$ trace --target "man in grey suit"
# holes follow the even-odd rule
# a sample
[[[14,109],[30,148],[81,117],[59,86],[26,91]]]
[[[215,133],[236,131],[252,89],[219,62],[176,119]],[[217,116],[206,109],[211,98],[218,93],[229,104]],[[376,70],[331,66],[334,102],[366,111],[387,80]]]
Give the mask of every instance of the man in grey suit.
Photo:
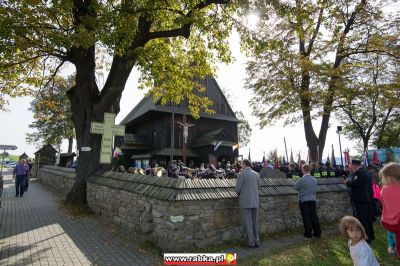
[[[302,218],[305,232],[304,233],[305,238],[312,238],[312,236],[319,238],[321,237],[321,230],[316,208],[316,201],[317,181],[315,177],[310,175],[311,167],[306,164],[302,166],[303,177],[296,182],[294,186],[295,190],[299,191],[299,203],[300,211]]]
[[[259,247],[259,234],[258,219],[259,197],[259,189],[261,181],[259,174],[251,169],[251,164],[250,160],[245,159],[242,163],[242,171],[238,175],[237,181],[235,189],[239,197],[239,203],[241,210],[243,225],[243,231],[247,241],[249,247],[254,248]]]

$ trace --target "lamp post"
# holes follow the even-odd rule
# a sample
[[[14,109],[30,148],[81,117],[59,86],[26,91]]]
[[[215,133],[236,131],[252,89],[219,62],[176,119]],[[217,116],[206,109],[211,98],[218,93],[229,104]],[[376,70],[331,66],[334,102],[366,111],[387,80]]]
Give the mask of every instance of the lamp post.
[[[342,131],[342,126],[337,126],[337,130],[336,133],[338,134],[339,138],[340,155],[341,159],[341,164],[343,167],[343,160],[342,153],[341,140],[340,135]]]

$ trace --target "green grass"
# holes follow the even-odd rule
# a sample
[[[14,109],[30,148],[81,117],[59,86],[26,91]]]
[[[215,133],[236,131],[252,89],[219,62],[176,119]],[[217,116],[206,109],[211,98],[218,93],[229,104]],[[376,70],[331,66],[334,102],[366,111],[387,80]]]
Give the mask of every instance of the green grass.
[[[153,256],[161,258],[163,253],[162,252],[160,248],[155,244],[151,242],[146,240],[147,241],[143,241],[140,245],[139,248],[145,252],[149,253]]]
[[[347,245],[347,241],[342,235],[332,235],[325,238],[317,239],[313,239],[309,241],[304,241],[300,243],[287,246],[283,248],[267,253],[255,256],[246,257],[237,261],[239,265],[294,265],[313,265],[317,266],[344,265],[353,265]],[[400,265],[400,264],[396,257],[387,253],[386,230],[381,226],[377,224],[375,227],[375,232],[376,240],[373,241],[372,248],[377,259],[380,265]]]

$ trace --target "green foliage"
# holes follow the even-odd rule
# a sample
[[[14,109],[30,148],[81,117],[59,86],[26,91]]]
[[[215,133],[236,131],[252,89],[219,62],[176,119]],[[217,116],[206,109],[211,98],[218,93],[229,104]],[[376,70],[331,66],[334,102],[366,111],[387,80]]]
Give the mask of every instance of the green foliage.
[[[400,139],[400,115],[398,112],[395,117],[391,120],[390,120],[386,126],[384,131],[382,132],[380,136],[375,136],[374,140],[373,141],[373,145],[377,147],[378,148],[382,148],[399,147]]]
[[[69,99],[67,98],[66,93],[73,86],[73,82],[72,78],[64,79],[60,77],[56,77],[53,83],[43,90],[39,91],[36,98],[32,101],[30,109],[34,114],[35,121],[28,126],[36,131],[33,133],[27,133],[27,142],[34,144],[39,147],[48,144],[56,146],[60,146],[62,140],[72,138],[75,136],[74,131],[74,127],[72,119],[72,113]]]
[[[94,147],[90,157],[96,157],[100,153],[99,146],[100,138],[90,136],[90,122],[102,120],[104,112],[119,112],[118,103],[133,68],[139,69],[141,73],[140,79],[141,87],[149,88],[149,93],[164,103],[171,102],[179,103],[184,100],[188,101],[193,116],[198,118],[200,110],[209,111],[210,101],[205,98],[204,88],[196,83],[195,78],[213,74],[212,62],[220,61],[229,62],[230,55],[226,38],[232,27],[230,17],[235,8],[228,0],[179,0],[175,1],[153,0],[110,0],[106,1],[58,0],[43,1],[31,0],[0,1],[0,13],[3,17],[0,21],[0,80],[5,81],[2,88],[3,94],[19,93],[15,85],[22,84],[18,88],[46,88],[48,84],[66,62],[73,64],[76,70],[75,85],[66,93],[71,103],[78,148],[84,146]],[[85,178],[98,170],[98,161],[84,158],[90,154],[81,154],[79,158],[83,163],[79,163],[75,185],[68,197],[68,201],[75,204],[85,203]],[[96,78],[96,74],[107,78],[102,85]]]
[[[9,155],[3,159],[6,161],[11,161],[18,162],[19,160],[19,155]]]
[[[143,241],[140,245],[140,249],[148,253],[161,259],[162,257],[163,259],[163,253],[159,247],[153,243],[149,241],[145,240],[147,241]]]
[[[336,89],[341,89],[340,79],[342,75],[357,64],[363,64],[363,62],[353,60],[353,56],[360,53],[392,52],[384,43],[397,41],[395,21],[384,16],[381,11],[385,1],[368,2],[364,1],[323,1],[278,1],[264,2],[257,1],[242,11],[243,15],[256,9],[261,18],[254,30],[243,26],[239,27],[242,34],[242,46],[251,57],[247,67],[248,77],[246,87],[252,90],[255,96],[250,103],[256,116],[260,119],[260,126],[270,125],[285,117],[287,124],[304,120],[308,120],[325,115],[332,110]],[[355,20],[349,21],[354,14]],[[347,25],[352,28],[346,30]]]
[[[219,60],[230,62],[230,54],[226,40],[232,26],[229,17],[234,10],[234,5],[227,5],[228,1],[222,0],[197,1],[183,0],[168,2],[160,0],[90,1],[55,0],[51,1],[9,0],[0,2],[0,13],[2,17],[0,24],[0,63],[1,97],[0,108],[6,104],[3,95],[15,96],[25,94],[35,88],[43,87],[53,76],[65,62],[71,62],[76,66],[85,62],[80,62],[88,53],[80,53],[96,47],[96,67],[100,68],[105,61],[116,63],[105,67],[110,74],[104,88],[99,88],[97,93],[112,91],[113,96],[109,98],[107,92],[103,96],[113,103],[116,96],[122,92],[125,81],[134,65],[141,71],[141,87],[150,88],[150,92],[164,103],[172,101],[179,103],[184,99],[188,100],[192,114],[196,117],[201,109],[210,111],[208,107],[212,104],[204,95],[204,88],[195,82],[195,78],[214,74],[211,64]],[[118,69],[118,74],[114,75],[113,69]],[[83,70],[77,66],[77,72]]]
[[[249,144],[251,135],[252,133],[252,129],[249,123],[245,118],[242,112],[240,111],[234,113],[241,122],[238,125],[238,140],[241,146],[241,147],[245,147]]]
[[[9,153],[5,151],[1,153],[0,154],[1,159],[4,155],[5,158],[9,157]]]
[[[400,110],[400,84],[396,76],[399,72],[399,61],[390,57],[377,55],[372,56],[368,55],[359,55],[356,59],[365,63],[353,66],[348,72],[343,75],[342,84],[343,89],[337,92],[337,104],[338,108],[337,117],[344,127],[344,134],[353,139],[360,139],[363,143],[363,149],[367,149],[371,139],[375,134],[377,141],[387,130],[387,123],[397,117]]]

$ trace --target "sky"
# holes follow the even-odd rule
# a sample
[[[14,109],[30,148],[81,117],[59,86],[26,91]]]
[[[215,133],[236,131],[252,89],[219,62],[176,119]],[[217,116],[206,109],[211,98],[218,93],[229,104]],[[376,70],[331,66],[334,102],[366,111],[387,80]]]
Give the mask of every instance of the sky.
[[[306,159],[308,149],[306,144],[304,131],[302,123],[291,126],[284,127],[282,123],[278,123],[261,129],[257,124],[257,118],[251,115],[252,111],[248,103],[251,98],[251,92],[244,88],[246,76],[246,57],[240,50],[239,37],[237,33],[233,31],[229,40],[232,54],[235,58],[234,62],[230,64],[217,64],[216,80],[222,89],[229,92],[231,108],[235,111],[242,111],[245,117],[249,121],[252,131],[249,146],[240,148],[239,154],[247,158],[250,150],[252,160],[261,161],[264,151],[267,155],[269,150],[278,149],[278,156],[285,155],[284,137],[286,138],[288,153],[292,151],[296,161],[299,151],[302,159]],[[33,131],[27,126],[33,122],[33,113],[28,110],[32,97],[22,97],[24,98],[11,99],[7,112],[0,111],[0,145],[15,145],[19,148],[14,151],[9,151],[10,154],[20,155],[24,152],[33,157],[33,153],[41,147],[26,143],[26,133]],[[132,71],[122,96],[120,105],[121,110],[116,119],[117,123],[121,121],[143,97],[145,92],[138,89],[137,83],[139,75],[138,71]],[[323,158],[331,154],[333,144],[336,157],[340,157],[338,136],[336,132],[336,127],[342,124],[333,117],[332,115],[329,131],[328,130]],[[356,148],[362,145],[358,142],[347,138],[341,134],[342,150],[349,148],[351,154],[357,153]],[[319,130],[318,121],[313,121],[314,128],[318,135]],[[64,142],[62,146],[62,152],[66,152],[68,143]],[[400,4],[397,4],[391,7],[399,10]],[[249,19],[253,20],[256,18],[252,17]]]
[[[284,127],[278,124],[262,129],[257,125],[257,118],[251,115],[252,111],[248,103],[251,98],[251,93],[244,88],[246,73],[245,69],[246,65],[246,58],[240,50],[239,41],[239,37],[237,33],[233,33],[229,39],[232,52],[235,58],[234,62],[230,64],[217,64],[216,79],[221,88],[230,93],[230,104],[234,111],[242,111],[245,117],[250,123],[252,130],[251,140],[249,146],[240,148],[240,154],[247,158],[250,150],[252,160],[261,160],[264,152],[267,153],[271,150],[278,149],[278,155],[284,155],[285,151],[283,139],[285,136],[289,155],[292,149],[295,159],[300,151],[302,159],[306,159],[308,149],[307,148],[302,123],[291,127]],[[24,152],[33,157],[33,153],[39,148],[34,145],[26,143],[25,133],[33,131],[28,126],[33,120],[33,113],[28,110],[32,97],[23,97],[25,98],[10,99],[9,112],[0,112],[0,122],[1,126],[0,135],[0,144],[7,145],[15,145],[19,148],[14,151],[9,151],[10,154],[20,155]],[[120,103],[121,110],[115,121],[119,123],[144,96],[145,91],[137,89],[137,82],[139,75],[138,71],[133,71],[129,78]],[[338,137],[336,133],[336,126],[341,124],[333,119],[328,134],[323,158],[326,158],[331,152],[331,146],[334,145],[335,155],[340,157]],[[341,136],[342,142],[342,148],[348,148],[353,151],[357,143],[356,143]],[[66,152],[67,148],[67,143],[65,142],[62,147],[62,152]],[[320,130],[317,126],[316,130]]]

